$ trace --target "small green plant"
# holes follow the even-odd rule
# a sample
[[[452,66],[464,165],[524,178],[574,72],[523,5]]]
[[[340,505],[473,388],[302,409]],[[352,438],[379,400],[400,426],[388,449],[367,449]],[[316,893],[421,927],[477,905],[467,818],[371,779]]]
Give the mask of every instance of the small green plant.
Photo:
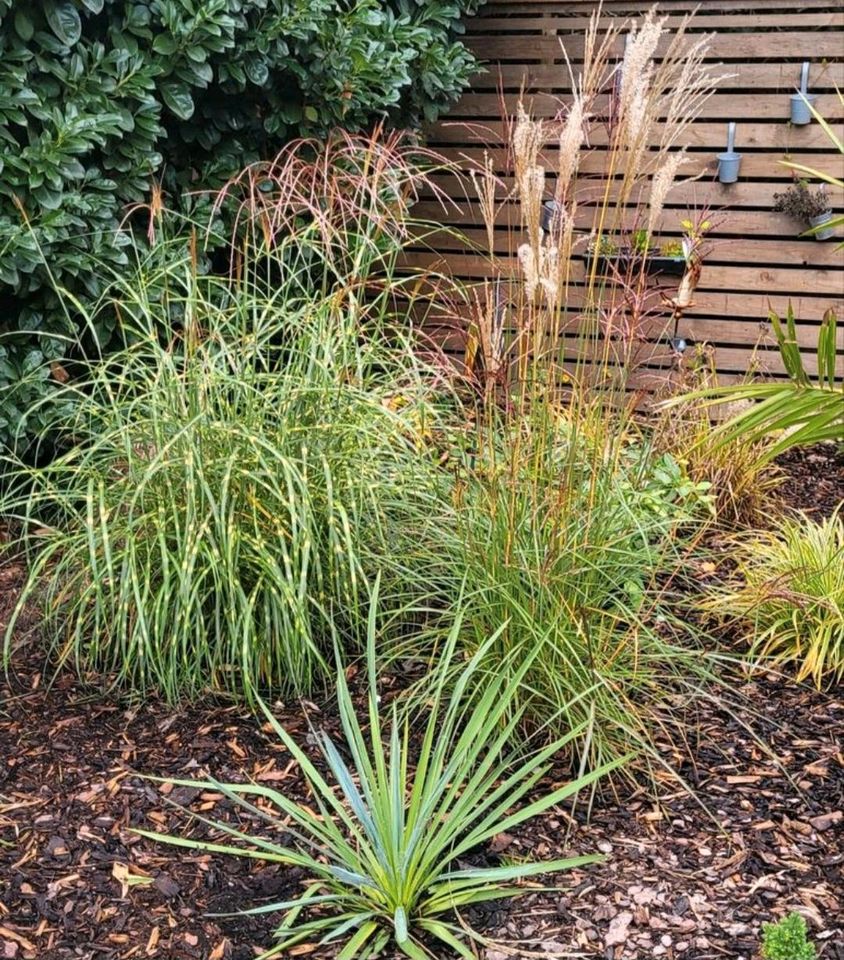
[[[467,858],[497,835],[514,828],[594,783],[612,764],[546,792],[536,794],[558,751],[580,731],[573,730],[539,750],[510,746],[521,712],[509,715],[513,695],[509,677],[483,670],[485,647],[460,668],[459,680],[449,696],[445,686],[460,631],[459,620],[443,647],[417,749],[409,743],[415,717],[401,712],[396,702],[386,708],[380,704],[376,674],[376,583],[369,615],[367,651],[368,685],[368,732],[355,714],[355,704],[342,667],[337,668],[338,705],[345,738],[339,746],[324,732],[315,733],[322,761],[331,776],[326,780],[307,754],[265,707],[266,718],[301,770],[311,794],[303,804],[258,784],[179,781],[175,783],[217,791],[270,824],[276,837],[291,836],[293,845],[249,835],[229,824],[201,819],[216,831],[235,839],[241,846],[140,832],[147,837],[186,848],[225,853],[299,867],[310,876],[300,897],[260,907],[244,913],[283,912],[276,945],[261,956],[277,956],[305,941],[326,945],[346,939],[337,960],[380,957],[391,942],[411,960],[442,957],[447,950],[466,960],[476,957],[465,941],[483,939],[454,916],[456,910],[486,901],[517,896],[537,887],[521,887],[521,879],[563,871],[599,860],[593,856],[482,867],[466,865]],[[516,678],[523,677],[530,661],[515,665]],[[266,801],[260,811],[250,800]],[[267,800],[278,813],[267,813]]]
[[[632,251],[640,255],[645,256],[652,250],[652,242],[649,232],[645,229],[638,229],[632,234],[631,241],[631,247]]]
[[[593,238],[590,243],[589,250],[594,255],[605,257],[615,256],[619,249],[617,243],[608,236],[603,234],[598,238]]]
[[[665,257],[677,258],[681,258],[685,256],[683,245],[680,241],[673,240],[675,241],[668,241],[661,245],[660,250],[660,254]]]
[[[663,453],[650,464],[639,487],[639,496],[642,508],[653,512],[657,517],[679,523],[699,518],[703,514],[715,515],[715,499],[711,491],[712,485],[709,480],[696,480],[690,477],[684,464],[669,453]]]
[[[744,536],[736,546],[737,571],[740,581],[735,588],[716,592],[706,605],[718,618],[738,617],[750,646],[750,657],[767,665],[794,664],[798,680],[810,679],[818,686],[839,681],[844,675],[844,519],[840,511],[820,523],[805,517],[783,519],[773,531]]]
[[[707,487],[688,480],[678,463],[666,457],[655,463],[637,431],[597,404],[586,414],[535,407],[512,432],[502,425],[477,439],[477,449],[483,452],[458,473],[454,507],[441,517],[432,518],[418,549],[429,553],[417,566],[432,573],[433,588],[455,599],[465,592],[461,638],[469,657],[483,644],[491,673],[507,673],[527,658],[532,663],[523,681],[513,677],[514,703],[524,710],[526,729],[555,715],[555,729],[586,726],[586,733],[572,742],[573,752],[592,767],[635,748],[648,757],[661,712],[670,709],[668,691],[697,685],[710,670],[689,629],[677,623],[661,596],[656,577],[677,561],[678,528],[708,513]],[[416,653],[423,657],[430,641]],[[672,642],[682,632],[684,643]]]
[[[816,948],[807,939],[808,928],[805,919],[795,911],[775,923],[763,923],[762,928],[762,957],[766,960],[816,960]]]

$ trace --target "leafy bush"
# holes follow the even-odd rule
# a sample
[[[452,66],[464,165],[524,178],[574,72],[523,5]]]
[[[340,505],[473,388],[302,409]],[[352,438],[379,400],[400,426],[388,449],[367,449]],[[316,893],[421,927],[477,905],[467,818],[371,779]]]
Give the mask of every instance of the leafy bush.
[[[706,605],[719,618],[738,617],[753,658],[766,663],[796,665],[798,681],[811,678],[819,688],[825,683],[834,683],[844,677],[844,525],[840,511],[820,523],[806,517],[782,520],[772,532],[758,532],[750,537],[743,537],[736,550],[737,572],[741,582],[733,589],[716,593]]]
[[[762,925],[763,937],[762,955],[765,960],[814,960],[817,955],[815,948],[807,939],[807,925],[805,920],[799,913],[793,912],[776,923],[767,923]]]
[[[320,136],[336,125],[355,130],[386,114],[403,123],[431,117],[459,93],[476,67],[473,58],[456,38],[460,15],[474,11],[477,0],[131,0],[0,0],[0,306],[5,320],[0,352],[0,445],[12,440],[24,410],[65,376],[62,361],[82,330],[77,304],[55,288],[65,289],[87,306],[101,294],[111,269],[125,269],[131,257],[125,220],[146,226],[146,212],[132,209],[148,199],[155,180],[194,217],[207,219],[209,202],[191,191],[216,187],[251,162],[272,157],[284,142],[301,134]],[[116,317],[101,311],[95,333],[102,344],[108,340]],[[28,431],[38,435],[46,424],[29,419]]]
[[[470,960],[476,955],[464,941],[474,933],[452,919],[455,910],[485,901],[516,896],[531,889],[518,886],[519,879],[561,871],[596,861],[593,856],[486,867],[466,866],[466,858],[498,834],[510,830],[592,784],[605,770],[595,771],[538,796],[532,792],[550,770],[553,754],[566,744],[574,731],[539,750],[518,752],[509,745],[519,714],[506,721],[513,689],[504,675],[488,675],[483,668],[483,651],[461,666],[459,682],[449,698],[445,688],[459,629],[455,625],[433,679],[431,699],[416,752],[408,740],[413,718],[401,717],[396,702],[391,705],[389,728],[385,731],[376,678],[374,601],[368,627],[368,731],[360,724],[343,668],[337,670],[337,695],[345,742],[337,746],[324,731],[316,733],[321,759],[335,784],[330,784],[305,752],[265,707],[266,717],[307,781],[311,797],[301,804],[270,788],[252,784],[174,781],[183,785],[219,791],[237,805],[267,821],[276,835],[295,837],[294,847],[248,834],[227,823],[202,820],[218,832],[235,839],[241,846],[140,832],[145,836],[192,849],[226,853],[300,867],[311,877],[301,896],[246,912],[284,912],[276,945],[263,956],[274,956],[303,941],[324,945],[346,939],[337,960],[380,957],[391,941],[413,960],[442,957],[444,950]],[[250,798],[268,801],[278,813],[256,808]],[[527,667],[515,664],[516,678]]]

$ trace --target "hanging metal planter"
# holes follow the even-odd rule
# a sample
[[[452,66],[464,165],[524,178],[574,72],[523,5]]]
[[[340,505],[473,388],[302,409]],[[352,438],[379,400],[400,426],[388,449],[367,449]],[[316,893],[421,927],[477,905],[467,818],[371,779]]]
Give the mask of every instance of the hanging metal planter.
[[[735,151],[736,123],[731,121],[728,126],[727,148],[725,152],[718,154],[718,178],[721,183],[726,184],[735,183],[738,179],[742,155]]]
[[[803,63],[801,72],[800,91],[790,96],[791,112],[791,123],[795,125],[806,125],[810,123],[813,117],[812,106],[817,99],[816,95],[808,93],[808,79],[810,63],[808,61]]]

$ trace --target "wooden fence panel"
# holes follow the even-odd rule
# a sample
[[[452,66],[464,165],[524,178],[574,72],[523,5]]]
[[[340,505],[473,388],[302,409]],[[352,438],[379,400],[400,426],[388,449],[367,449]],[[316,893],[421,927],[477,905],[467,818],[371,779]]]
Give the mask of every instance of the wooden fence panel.
[[[844,178],[844,157],[836,152],[818,123],[797,127],[789,122],[789,98],[798,83],[802,61],[810,60],[810,87],[835,133],[844,139],[844,111],[836,91],[844,86],[844,0],[705,0],[661,0],[669,31],[680,25],[688,12],[698,9],[689,32],[714,34],[707,58],[724,78],[685,138],[690,159],[682,174],[692,181],[677,186],[668,197],[661,237],[680,236],[680,222],[693,208],[712,210],[712,240],[694,303],[677,332],[688,340],[712,344],[717,367],[726,383],[753,367],[781,376],[782,368],[766,318],[770,307],[783,312],[791,298],[800,322],[798,337],[810,370],[817,366],[812,351],[822,313],[832,305],[844,320],[844,251],[841,237],[824,243],[800,235],[800,225],[774,210],[774,194],[784,189],[793,176],[781,163],[783,156]],[[428,131],[428,143],[454,164],[455,174],[436,177],[437,187],[454,199],[445,208],[432,196],[420,200],[418,214],[442,221],[456,230],[437,235],[431,250],[415,253],[411,262],[471,280],[490,276],[481,210],[462,176],[487,153],[506,190],[508,180],[502,107],[512,114],[521,98],[533,116],[547,118],[548,145],[544,153],[553,172],[557,126],[570,89],[568,59],[575,71],[583,53],[583,34],[597,5],[593,0],[494,0],[466,24],[467,43],[486,65],[451,113]],[[727,121],[737,122],[737,148],[743,155],[740,181],[732,186],[718,183],[716,154],[724,149]],[[657,385],[661,369],[672,366],[661,328],[656,324],[644,349],[640,382]],[[507,227],[518,215],[514,204],[503,204],[494,236],[495,251],[515,273],[515,233]],[[601,175],[607,134],[596,127],[581,168],[584,174]],[[633,0],[605,0],[601,14],[607,21],[640,16],[647,6]],[[588,231],[602,186],[596,177],[595,198],[582,197],[578,229]],[[582,263],[574,266],[571,308],[575,310],[585,278]],[[834,210],[844,211],[844,196],[829,191]],[[459,345],[460,331],[451,331],[454,346]]]

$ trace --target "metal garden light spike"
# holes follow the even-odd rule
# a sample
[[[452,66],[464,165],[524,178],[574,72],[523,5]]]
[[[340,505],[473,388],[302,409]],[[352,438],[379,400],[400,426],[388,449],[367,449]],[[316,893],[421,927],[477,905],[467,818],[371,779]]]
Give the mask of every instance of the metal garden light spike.
[[[742,155],[735,151],[736,122],[729,122],[728,126],[727,151],[718,155],[718,178],[721,183],[729,184],[737,182]]]
[[[817,98],[815,94],[808,94],[808,79],[810,64],[808,60],[802,64],[800,86],[800,92],[790,96],[791,112],[791,123],[795,125],[808,125],[812,119],[812,112],[811,107]]]

